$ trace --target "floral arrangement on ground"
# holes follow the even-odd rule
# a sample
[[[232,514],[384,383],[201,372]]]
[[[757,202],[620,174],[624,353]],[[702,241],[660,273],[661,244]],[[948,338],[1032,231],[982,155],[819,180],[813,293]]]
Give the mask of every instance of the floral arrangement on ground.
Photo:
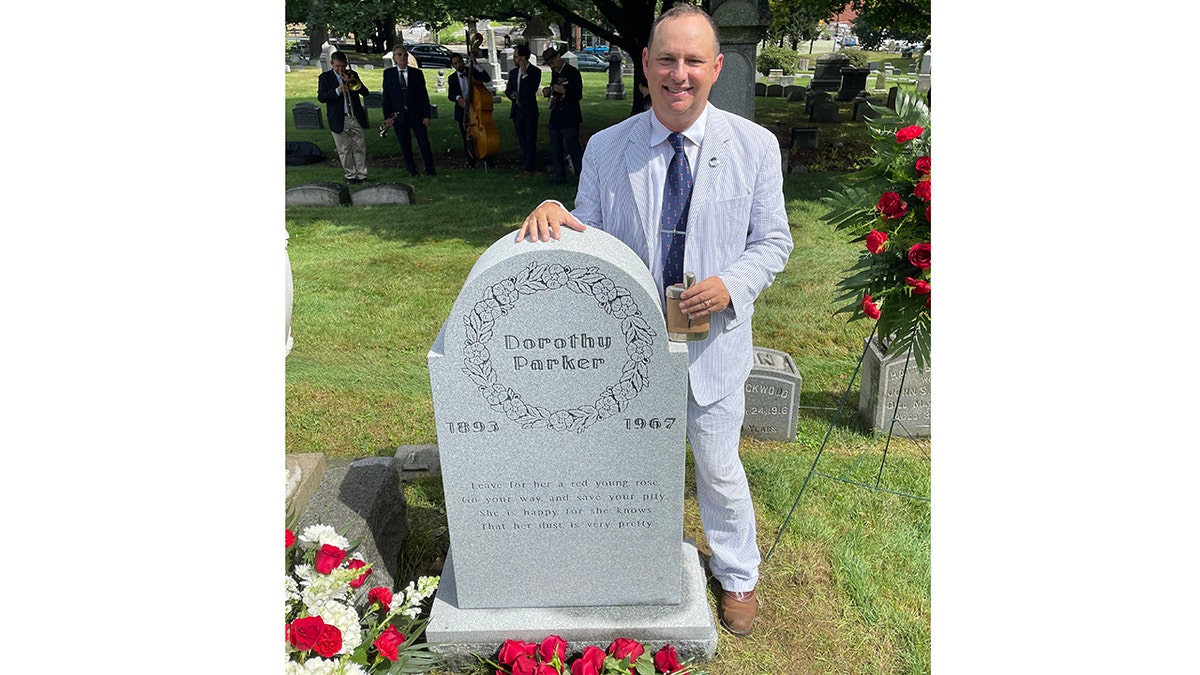
[[[372,570],[352,544],[332,527],[318,524],[306,527],[298,537],[286,529],[285,600],[284,606],[286,675],[364,675],[371,673],[405,674],[430,672],[438,665],[439,657],[417,642],[428,620],[420,619],[423,602],[434,594],[439,577],[422,577],[396,593],[384,586],[371,587],[365,594],[358,590],[364,586]]]
[[[651,656],[640,642],[624,637],[614,640],[605,651],[595,646],[587,646],[577,658],[567,660],[568,645],[561,636],[551,635],[537,643],[509,639],[502,645],[495,659],[482,660],[496,675],[651,675],[658,673],[673,675],[706,675],[701,671],[689,671],[687,662],[680,664],[676,650],[668,643]]]
[[[929,108],[919,97],[899,91],[894,109],[868,104],[878,116],[867,121],[874,138],[875,161],[869,166],[847,177],[850,185],[822,200],[830,209],[821,219],[854,235],[865,246],[840,283],[838,301],[850,301],[835,313],[851,313],[850,320],[871,319],[877,322],[878,341],[883,350],[903,354],[911,347],[918,368],[925,372],[930,362],[931,288],[930,256],[931,246],[930,206],[931,194],[931,134]]]

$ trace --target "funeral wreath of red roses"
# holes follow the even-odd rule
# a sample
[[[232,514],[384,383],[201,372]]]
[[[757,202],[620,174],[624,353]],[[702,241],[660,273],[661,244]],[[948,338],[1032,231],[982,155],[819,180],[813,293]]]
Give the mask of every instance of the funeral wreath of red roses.
[[[646,321],[628,290],[600,272],[596,266],[574,268],[556,264],[544,264],[534,261],[521,271],[486,288],[482,298],[464,318],[465,334],[463,371],[479,389],[491,409],[526,428],[547,428],[557,431],[581,432],[594,423],[623,411],[648,383],[648,369],[655,332]],[[591,298],[609,315],[620,321],[620,328],[625,340],[627,358],[618,382],[606,388],[592,404],[568,409],[553,410],[526,402],[522,396],[499,380],[486,343],[493,337],[494,323],[513,309],[521,297],[564,288]]]

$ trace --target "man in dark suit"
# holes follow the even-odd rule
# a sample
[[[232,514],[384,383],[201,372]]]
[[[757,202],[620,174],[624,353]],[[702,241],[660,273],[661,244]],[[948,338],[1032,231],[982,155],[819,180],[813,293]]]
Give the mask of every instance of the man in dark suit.
[[[483,66],[477,63],[474,69],[470,69],[461,55],[455,54],[451,59],[451,65],[456,73],[449,78],[448,93],[449,100],[455,104],[454,117],[459,126],[463,140],[465,153],[468,167],[474,168],[476,162],[474,152],[469,146],[467,135],[466,123],[467,111],[471,104],[471,98],[472,91],[470,78],[483,82],[489,82],[492,78]]]
[[[368,115],[361,99],[370,93],[364,84],[356,91],[351,89],[347,82],[348,60],[344,52],[336,51],[330,57],[332,69],[318,75],[318,100],[326,105],[327,117],[346,182],[352,184],[365,182],[367,174],[365,141],[363,130],[369,126]]]
[[[522,169],[518,175],[529,176],[540,173],[535,166],[537,126],[539,114],[537,96],[539,90],[541,70],[530,63],[531,52],[527,45],[521,44],[514,49],[514,62],[518,65],[509,72],[506,89],[506,95],[512,102],[510,117],[513,121],[516,134],[522,157]]]
[[[383,105],[384,125],[395,130],[406,167],[412,177],[418,174],[412,150],[412,135],[416,136],[427,176],[436,176],[427,130],[431,115],[431,107],[423,75],[420,70],[408,67],[409,51],[402,45],[397,45],[393,51],[393,61],[396,67],[385,69],[383,77]]]
[[[570,155],[576,177],[581,173],[583,152],[580,141],[582,78],[578,69],[568,63],[552,48],[547,48],[543,53],[543,61],[552,69],[551,86],[542,89],[543,96],[550,98],[549,109],[549,130],[551,155],[554,172],[553,184],[565,183],[567,179],[564,158],[564,149]]]

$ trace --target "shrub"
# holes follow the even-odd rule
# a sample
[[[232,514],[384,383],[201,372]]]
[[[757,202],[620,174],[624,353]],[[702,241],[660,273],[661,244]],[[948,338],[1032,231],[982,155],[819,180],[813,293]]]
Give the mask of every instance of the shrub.
[[[760,50],[756,60],[756,69],[764,76],[768,75],[771,69],[781,69],[784,75],[795,74],[798,55],[795,50],[785,48],[772,45],[768,45]]]
[[[842,51],[842,53],[849,58],[851,67],[858,68],[865,68],[869,66],[870,60],[868,56],[862,49],[854,48],[848,48]]]

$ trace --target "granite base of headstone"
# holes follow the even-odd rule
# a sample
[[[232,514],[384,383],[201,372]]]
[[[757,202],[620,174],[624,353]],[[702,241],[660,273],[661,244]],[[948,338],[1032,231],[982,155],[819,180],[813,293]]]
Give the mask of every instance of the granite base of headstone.
[[[828,100],[818,100],[812,106],[809,121],[815,123],[833,123],[838,121],[839,108],[836,103]]]
[[[351,199],[354,206],[410,205],[415,203],[413,186],[407,184],[397,183],[382,183],[369,185],[352,194]]]
[[[681,660],[710,661],[716,653],[718,635],[707,593],[707,583],[702,561],[693,542],[683,540],[681,552],[683,567],[680,591],[681,601],[673,605],[603,606],[535,608],[461,609],[457,602],[453,555],[448,556],[431,609],[425,636],[433,652],[441,656],[444,667],[463,669],[479,664],[476,655],[490,658],[507,639],[539,642],[549,635],[558,635],[568,643],[572,653],[579,653],[589,645],[605,650],[618,637],[637,639],[651,654],[670,643]],[[622,583],[618,576],[610,584]]]
[[[861,368],[861,382],[859,402],[859,415],[862,420],[876,430],[912,437],[929,437],[931,429],[931,369],[921,373],[914,359],[907,358],[910,353],[886,354],[880,349],[877,339],[873,336],[866,345],[866,351]],[[894,430],[891,423],[894,417],[897,421]]]
[[[782,69],[769,69],[767,77],[767,84],[781,84],[781,80],[783,76],[783,72]]]
[[[351,202],[349,188],[345,184],[333,182],[315,182],[304,184],[288,189],[285,194],[285,206],[349,206]]]
[[[783,75],[780,80],[780,84],[786,88],[794,85],[796,77],[795,75]]]
[[[292,110],[294,126],[297,130],[306,129],[323,129],[322,111],[319,105],[311,102],[300,102],[295,105]]]
[[[285,494],[285,526],[294,532],[300,516],[318,487],[326,469],[324,454],[318,453],[285,454],[285,464],[287,476]]]
[[[625,100],[625,86],[623,81],[619,81],[615,83],[610,83],[606,85],[605,100]]]
[[[704,577],[695,550],[682,541],[687,379],[687,343],[668,342],[659,290],[639,257],[613,236],[592,227],[582,232],[563,229],[561,239],[550,242],[516,242],[514,231],[490,246],[472,268],[427,357],[451,546],[426,633],[431,648],[446,655],[490,654],[506,639],[557,634],[575,645],[606,645],[618,636],[677,645],[694,642],[693,653],[712,655],[716,644],[715,625],[707,603]]]
[[[351,542],[362,539],[355,551],[374,567],[368,580],[355,594],[360,601],[373,586],[385,586],[393,589],[397,586],[400,554],[408,532],[407,505],[403,489],[399,463],[391,457],[372,457],[354,461],[330,460],[320,482],[302,513],[297,524],[297,534],[309,525],[319,524],[331,526]]]
[[[802,379],[790,355],[782,351],[755,346],[753,366],[744,386],[745,398],[745,412],[740,435],[765,440],[792,441],[796,439],[797,416]]]

